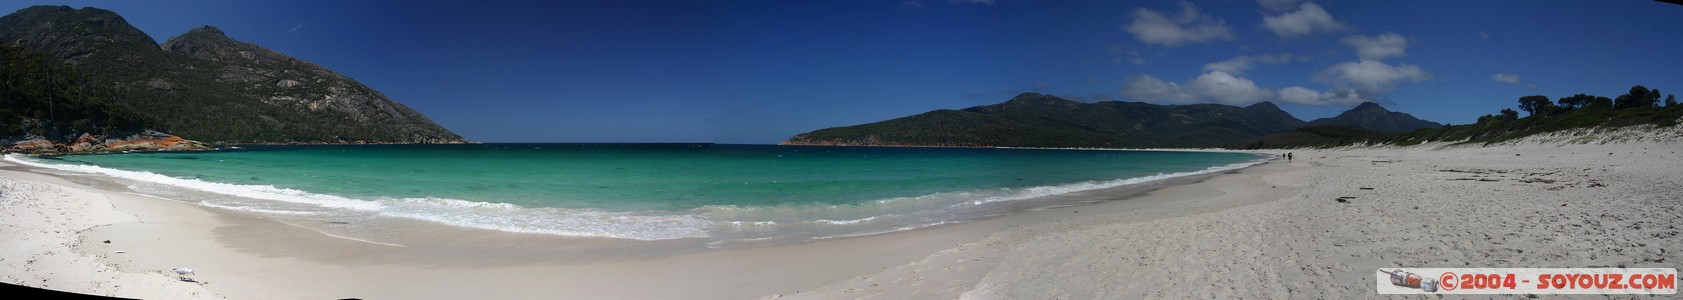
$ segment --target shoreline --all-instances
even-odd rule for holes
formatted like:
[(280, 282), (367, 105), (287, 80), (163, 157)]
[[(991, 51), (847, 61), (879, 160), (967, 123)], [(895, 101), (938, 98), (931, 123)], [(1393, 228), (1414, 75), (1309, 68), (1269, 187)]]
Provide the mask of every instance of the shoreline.
[[(790, 298), (813, 299), (975, 298), (988, 299), (1047, 298), (1072, 299), (1117, 298), (1179, 298), (1348, 299), (1377, 297), (1375, 269), (1404, 267), (1609, 268), (1676, 268), (1683, 257), (1683, 240), (1683, 193), (1675, 184), (1683, 181), (1682, 131), (1675, 129), (1620, 133), (1613, 138), (1576, 144), (1560, 144), (1558, 135), (1540, 136), (1499, 147), (1471, 147), (1443, 144), (1408, 147), (1348, 147), (1337, 149), (1296, 149), (1293, 169), (1258, 176), (1267, 186), (1213, 196), (1233, 201), (1255, 201), (1253, 205), (1143, 221), (1104, 216), (1038, 224), (995, 233), (899, 267), (856, 277)], [(1293, 188), (1297, 191), (1264, 194), (1277, 188)]]
[[(1163, 179), (1214, 173), (1251, 166), (1269, 160), (1269, 156), (1233, 152), (1199, 166), (1196, 162), (1158, 172), (1127, 172), (1118, 178), (1064, 183), (1043, 183), (1021, 187), (965, 190), (908, 196), (893, 195), (860, 202), (861, 208), (827, 206), (820, 203), (758, 207), (754, 206), (715, 205), (662, 211), (599, 211), (589, 208), (550, 208), (542, 206), (482, 207), (466, 201), (449, 198), (413, 198), (351, 197), (316, 193), (255, 183), (223, 183), (197, 178), (189, 171), (185, 177), (168, 177), (155, 173), (89, 166), (99, 160), (79, 162), (7, 156), (7, 163), (43, 168), (54, 174), (98, 174), (91, 177), (72, 175), (76, 178), (108, 178), (123, 186), (209, 208), (288, 221), (329, 234), (391, 244), (410, 244), (392, 239), (385, 228), (413, 226), (392, 219), (414, 219), (460, 227), (583, 238), (597, 237), (649, 241), (680, 240), (671, 244), (699, 241), (707, 243), (695, 247), (726, 248), (778, 245), (839, 238), (881, 234), (976, 221), (1038, 208), (1083, 204), (1091, 201), (1074, 197), (1046, 197), (1074, 192), (1131, 186)], [(624, 215), (632, 219), (601, 221), (616, 227), (560, 227), (539, 218), (545, 214), (566, 225), (580, 218), (586, 226), (593, 220)], [(692, 223), (640, 226), (637, 220), (667, 221), (673, 219)], [(277, 201), (282, 206), (244, 203), (256, 200), (215, 200), (236, 198)], [(300, 206), (304, 204), (327, 207), (327, 211)]]
[[(1179, 177), (1133, 185), (1052, 196), (1086, 198), (1104, 203), (1047, 208), (970, 222), (895, 232), (781, 245), (673, 251), (671, 245), (689, 241), (629, 241), (613, 239), (573, 238), (472, 229), (414, 220), (392, 220), (399, 242), (391, 243), (336, 236), (311, 226), (217, 210), (187, 203), (92, 187), (86, 180), (32, 172), (35, 181), (108, 197), (114, 210), (142, 220), (97, 226), (81, 232), (79, 254), (102, 258), (99, 262), (129, 274), (160, 275), (177, 266), (168, 259), (141, 253), (192, 253), (198, 263), (176, 263), (194, 268), (204, 288), (218, 295), (232, 298), (413, 297), (473, 296), (487, 291), (441, 288), (420, 293), (406, 284), (423, 278), (393, 279), (395, 274), (413, 274), (427, 278), (484, 278), (495, 282), (451, 279), (459, 283), (440, 287), (506, 286), (494, 295), (518, 298), (536, 298), (557, 295), (624, 298), (747, 298), (812, 288), (860, 274), (889, 268), (990, 233), (1034, 223), (1058, 220), (1076, 212), (1096, 214), (1108, 203), (1115, 212), (1168, 199), (1142, 200), (1158, 190), (1194, 184), (1228, 173), (1245, 173), (1269, 166), (1269, 162), (1233, 171)], [(5, 162), (0, 178), (29, 178), (16, 169), (34, 168)], [(119, 241), (133, 240), (192, 241), (175, 245), (130, 244)], [(189, 220), (190, 228), (148, 222), (161, 219)], [(728, 280), (702, 279), (719, 273), (744, 274)], [(639, 289), (632, 284), (675, 287), (656, 290)], [(124, 250), (125, 261), (108, 259), (116, 250)], [(530, 291), (528, 286), (556, 286), (558, 290)], [(690, 276), (673, 276), (674, 269)], [(112, 245), (90, 242), (112, 240)], [(666, 270), (661, 272), (625, 270)]]
[[(876, 235), (786, 245), (671, 252), (651, 251), (659, 242), (569, 239), (458, 228), (434, 224), (393, 224), (414, 238), (396, 247), (330, 237), (307, 228), (184, 204), (107, 191), (65, 179), (0, 166), (0, 178), (56, 185), (86, 198), (44, 197), (58, 204), (109, 201), (110, 212), (130, 215), (135, 221), (105, 216), (102, 224), (61, 236), (74, 237), (74, 256), (60, 252), (43, 258), (73, 261), (123, 277), (66, 289), (77, 292), (165, 298), (197, 292), (230, 298), (640, 298), (1264, 298), (1373, 298), (1373, 269), (1397, 267), (1676, 267), (1683, 250), (1683, 194), (1674, 184), (1683, 181), (1679, 134), (1674, 130), (1642, 133), (1655, 138), (1599, 144), (1513, 143), (1502, 147), (1430, 146), (1293, 150), (1295, 161), (1277, 160), (1233, 171), (1171, 179), (1134, 186), (1078, 192), (1054, 197), (1084, 197), (1100, 203), (1041, 209), (967, 223)], [(21, 272), (10, 251), (0, 265), (0, 278), (59, 276)], [(163, 271), (180, 266), (195, 268), (203, 286), (177, 282)], [(559, 249), (620, 249), (624, 251), (569, 251)], [(99, 287), (121, 281), (122, 291)], [(1279, 151), (1236, 151), (1272, 154)]]

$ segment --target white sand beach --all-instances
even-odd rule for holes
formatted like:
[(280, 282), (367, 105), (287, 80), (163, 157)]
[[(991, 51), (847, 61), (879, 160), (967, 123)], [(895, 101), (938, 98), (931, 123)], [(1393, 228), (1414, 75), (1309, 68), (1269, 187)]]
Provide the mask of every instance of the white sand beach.
[[(534, 299), (573, 298), (739, 299), (744, 298), (880, 299), (1362, 298), (1374, 297), (1372, 269), (1391, 267), (1678, 267), (1683, 260), (1683, 154), (1683, 132), (1674, 127), (1551, 134), (1488, 147), (1431, 145), (1289, 151), (1297, 157), (1221, 174), (1060, 196), (1113, 200), (1098, 204), (1048, 209), (953, 226), (793, 245), (669, 253), (628, 251), (587, 256), (553, 254), (569, 247), (626, 247), (625, 241), (572, 239), (471, 230), (417, 222), (406, 226), (414, 235), (399, 242), (376, 243), (333, 237), (306, 227), (122, 192), (122, 185), (105, 186), (95, 179), (62, 177), (7, 164), (0, 170), (0, 282), (90, 294), (153, 299), (317, 299), (321, 298), (448, 299), (475, 297)], [(180, 282), (170, 268), (193, 267), (195, 282)]]

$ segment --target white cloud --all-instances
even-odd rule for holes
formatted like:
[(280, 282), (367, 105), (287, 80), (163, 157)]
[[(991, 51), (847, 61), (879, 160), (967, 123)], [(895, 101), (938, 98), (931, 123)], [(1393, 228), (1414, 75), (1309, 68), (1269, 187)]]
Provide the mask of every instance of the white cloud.
[(1309, 103), (1316, 102), (1323, 98), (1322, 93), (1320, 92), (1297, 86), (1293, 86), (1282, 89), (1278, 91), (1279, 99), (1285, 102), (1294, 103)]
[(285, 31), (288, 33), (292, 33), (297, 31), (309, 25), (308, 23), (299, 23), (287, 30)]
[(1123, 91), (1118, 94), (1123, 94), (1124, 98), (1128, 98), (1139, 99), (1139, 101), (1151, 101), (1151, 99), (1170, 99), (1170, 101), (1192, 101), (1192, 95), (1180, 88), (1180, 84), (1170, 83), (1146, 74), (1141, 74), (1141, 76), (1129, 76), (1129, 78), (1123, 79)]
[(1287, 87), (1277, 91), (1259, 86), (1249, 79), (1218, 71), (1211, 71), (1201, 75), (1184, 85), (1166, 81), (1147, 75), (1139, 75), (1125, 80), (1124, 87), (1120, 93), (1124, 97), (1139, 101), (1206, 102), (1211, 102), (1238, 105), (1262, 101), (1280, 101), (1290, 103), (1308, 105), (1346, 105), (1368, 101), (1372, 101), (1353, 89), (1322, 92), (1298, 86)]
[(1130, 99), (1147, 101), (1212, 102), (1230, 104), (1241, 104), (1259, 101), (1273, 101), (1309, 105), (1344, 105), (1380, 99), (1404, 84), (1432, 79), (1432, 74), (1419, 66), (1408, 64), (1390, 64), (1377, 59), (1401, 56), (1408, 43), (1407, 38), (1393, 33), (1387, 33), (1379, 36), (1352, 36), (1344, 39), (1346, 43), (1356, 47), (1362, 59), (1333, 65), (1318, 71), (1312, 80), (1331, 85), (1333, 89), (1322, 91), (1300, 86), (1291, 86), (1276, 90), (1261, 86), (1241, 75), (1258, 64), (1274, 64), (1307, 61), (1308, 57), (1286, 54), (1239, 56), (1228, 60), (1206, 64), (1203, 68), (1204, 73), (1184, 83), (1171, 82), (1147, 75), (1141, 75), (1128, 78), (1119, 94)]
[(1522, 79), (1519, 75), (1502, 73), (1499, 73), (1492, 76), (1493, 80), (1498, 82), (1517, 85), (1523, 83)]
[(1124, 28), (1142, 42), (1170, 47), (1174, 47), (1190, 43), (1205, 43), (1220, 40), (1233, 40), (1234, 36), (1223, 20), (1207, 15), (1200, 14), (1193, 4), (1186, 2), (1180, 2), (1183, 10), (1180, 15), (1171, 17), (1154, 10), (1143, 8), (1136, 9), (1132, 15), (1133, 21)]
[(1188, 86), (1194, 94), (1202, 98), (1230, 104), (1238, 104), (1266, 100), (1274, 97), (1274, 92), (1258, 86), (1251, 80), (1218, 71), (1205, 73), (1194, 79)]
[(1372, 36), (1354, 35), (1343, 38), (1344, 43), (1356, 48), (1357, 53), (1360, 58), (1364, 60), (1377, 60), (1404, 55), (1409, 42), (1408, 38), (1394, 33), (1389, 32), (1376, 36)]
[(1260, 86), (1253, 81), (1246, 78), (1222, 71), (1208, 71), (1184, 84), (1170, 82), (1148, 75), (1140, 75), (1127, 78), (1119, 94), (1124, 97), (1139, 101), (1208, 102), (1239, 105), (1262, 101), (1279, 101), (1290, 103), (1308, 105), (1345, 105), (1374, 100), (1367, 98), (1364, 93), (1352, 88), (1323, 92), (1299, 86), (1293, 86), (1275, 90)]
[(1281, 89), (1277, 92), (1279, 96), (1278, 99), (1283, 102), (1310, 105), (1343, 105), (1352, 104), (1369, 101), (1353, 90), (1347, 90), (1340, 92), (1321, 92), (1298, 86), (1294, 86)]
[[(1300, 87), (1288, 87), (1278, 91), (1280, 101), (1292, 103), (1322, 105), (1336, 105), (1372, 101), (1377, 97), (1382, 97), (1406, 83), (1423, 81), (1432, 79), (1432, 74), (1417, 65), (1405, 64), (1389, 64), (1379, 60), (1404, 55), (1408, 42), (1406, 37), (1393, 33), (1386, 33), (1376, 36), (1353, 35), (1343, 38), (1344, 43), (1355, 47), (1360, 58), (1358, 61), (1345, 62), (1330, 66), (1317, 72), (1313, 79), (1317, 82), (1331, 84), (1336, 88), (1331, 91), (1322, 92)], [(1503, 80), (1503, 74), (1497, 74), (1497, 81)], [(1518, 80), (1517, 75), (1513, 80)]]
[(1149, 75), (1140, 75), (1125, 79), (1123, 88), (1120, 94), (1126, 97), (1141, 101), (1160, 100), (1165, 100), (1186, 102), (1195, 101), (1195, 97), (1188, 93), (1178, 84), (1171, 82), (1167, 82)]
[(1234, 74), (1241, 74), (1250, 68), (1254, 62), (1253, 58), (1249, 56), (1240, 56), (1226, 61), (1210, 63), (1206, 64), (1202, 69), (1206, 72), (1216, 71), (1217, 72), (1224, 72)]
[(1522, 77), (1516, 74), (1499, 73), (1492, 76), (1492, 79), (1497, 82), (1516, 85), (1522, 85), (1534, 89), (1538, 87), (1537, 84), (1530, 82), (1525, 82)]
[(1121, 95), (1138, 100), (1165, 100), (1179, 102), (1216, 102), (1230, 104), (1242, 104), (1273, 99), (1277, 96), (1274, 91), (1259, 86), (1249, 79), (1218, 71), (1204, 73), (1184, 85), (1166, 81), (1147, 75), (1131, 77), (1126, 80)]
[(1239, 56), (1229, 60), (1211, 63), (1205, 65), (1203, 71), (1207, 72), (1214, 71), (1219, 71), (1237, 75), (1242, 74), (1249, 69), (1256, 63), (1277, 64), (1295, 61), (1307, 61), (1308, 57), (1297, 56), (1290, 54), (1275, 54), (1272, 55)]
[(1403, 83), (1428, 80), (1432, 78), (1431, 74), (1418, 66), (1406, 64), (1391, 65), (1380, 61), (1365, 59), (1354, 62), (1346, 62), (1331, 66), (1323, 70), (1314, 79), (1319, 82), (1330, 83), (1342, 88), (1348, 88), (1365, 95), (1382, 95), (1388, 93)]
[(1312, 3), (1306, 2), (1299, 5), (1299, 10), (1274, 16), (1264, 16), (1263, 26), (1281, 37), (1291, 38), (1308, 36), (1318, 32), (1333, 32), (1346, 30), (1350, 27), (1343, 22), (1335, 19), (1319, 5)]

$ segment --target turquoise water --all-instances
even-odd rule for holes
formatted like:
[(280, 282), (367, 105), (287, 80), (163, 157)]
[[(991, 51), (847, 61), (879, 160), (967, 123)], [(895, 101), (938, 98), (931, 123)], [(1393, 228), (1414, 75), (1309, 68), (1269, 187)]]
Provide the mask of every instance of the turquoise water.
[(169, 197), (187, 195), (173, 190), (194, 190), (211, 194), (186, 200), (210, 207), (268, 214), (352, 217), (403, 217), (469, 227), (519, 232), (638, 239), (709, 238), (725, 240), (784, 238), (822, 238), (894, 231), (977, 219), (1020, 209), (1040, 196), (1123, 185), (1174, 176), (1236, 168), (1259, 159), (1256, 155), (1227, 153), (997, 149), (897, 148), (690, 144), (486, 144), (478, 145), (289, 146), (257, 147), (225, 151), (63, 156), (55, 158), (12, 158), (63, 170), (125, 178), (138, 191)]

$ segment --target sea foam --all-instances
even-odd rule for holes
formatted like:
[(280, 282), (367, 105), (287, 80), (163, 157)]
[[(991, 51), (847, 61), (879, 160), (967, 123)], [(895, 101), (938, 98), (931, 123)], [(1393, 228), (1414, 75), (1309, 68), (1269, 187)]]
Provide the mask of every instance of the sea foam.
[(372, 201), (360, 200), (330, 195), (316, 194), (298, 190), (275, 187), (271, 185), (245, 185), (211, 182), (194, 179), (177, 178), (149, 172), (121, 170), (89, 165), (59, 164), (43, 163), (22, 159), (19, 155), (9, 154), (4, 157), (6, 161), (30, 166), (82, 173), (97, 174), (125, 179), (180, 187), (220, 194), (239, 197), (307, 204), (328, 208), (346, 209), (364, 211), (377, 211), (383, 208), (382, 204)]
[(1032, 206), (1035, 201), (1009, 206), (1005, 204), (1063, 194), (1133, 185), (1180, 177), (1217, 173), (1249, 167), (1267, 161), (1262, 159), (1195, 170), (1109, 180), (1086, 181), (1059, 185), (946, 192), (909, 197), (889, 198), (849, 205), (819, 204), (787, 204), (767, 206), (710, 205), (682, 211), (654, 211), (624, 212), (582, 208), (524, 207), (513, 204), (442, 198), (398, 198), (356, 199), (264, 185), (240, 185), (171, 177), (150, 172), (122, 170), (89, 165), (59, 164), (35, 161), (19, 155), (5, 155), (5, 161), (31, 166), (80, 173), (94, 174), (243, 198), (302, 204), (325, 209), (319, 212), (244, 205), (235, 202), (197, 203), (205, 207), (286, 216), (329, 214), (336, 211), (420, 220), (461, 227), (519, 233), (645, 240), (703, 238), (760, 243), (787, 237), (806, 240), (817, 240), (882, 234), (964, 222), (1009, 212), (1001, 208)]
[[(44, 163), (30, 160), (17, 155), (5, 155), (5, 161), (36, 167), (80, 173), (94, 174), (244, 198), (313, 205), (322, 208), (369, 212), (384, 216), (421, 220), (461, 227), (521, 233), (531, 233), (578, 237), (598, 237), (645, 240), (657, 240), (707, 237), (708, 222), (692, 216), (626, 213), (584, 209), (548, 208), (527, 208), (512, 204), (483, 202), (438, 198), (408, 198), (373, 200), (363, 200), (276, 187), (269, 185), (246, 185), (211, 182), (195, 179), (176, 178), (150, 172), (122, 170), (86, 165)], [(326, 213), (236, 206), (201, 201), (200, 206), (229, 210), (280, 215), (310, 215)]]
[[(960, 223), (1011, 212), (1015, 208), (1033, 207), (1059, 204), (1054, 203), (1020, 202), (1065, 194), (1134, 185), (1181, 177), (1211, 174), (1235, 170), (1266, 162), (1266, 158), (1250, 161), (1210, 167), (1193, 171), (1165, 173), (1112, 180), (1090, 181), (1048, 186), (1009, 188), (935, 193), (926, 195), (875, 200), (863, 205), (804, 204), (788, 204), (769, 206), (708, 206), (690, 210), (694, 214), (716, 222), (726, 222), (741, 230), (747, 224), (762, 225), (746, 228), (764, 231), (768, 220), (775, 220), (778, 229), (785, 231), (802, 231), (807, 241), (875, 235)], [(762, 236), (745, 235), (741, 232), (715, 232), (715, 237), (753, 244), (766, 242)], [(731, 243), (721, 242), (712, 245), (726, 245)]]

